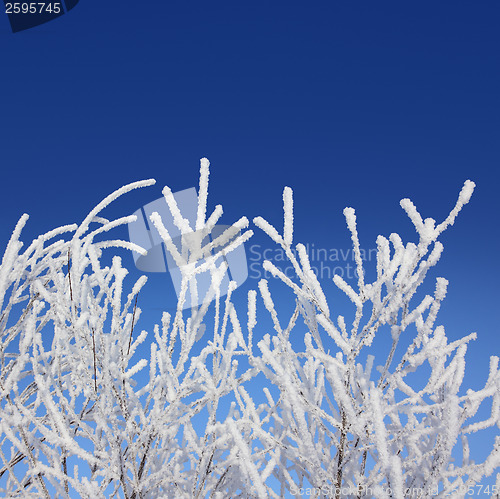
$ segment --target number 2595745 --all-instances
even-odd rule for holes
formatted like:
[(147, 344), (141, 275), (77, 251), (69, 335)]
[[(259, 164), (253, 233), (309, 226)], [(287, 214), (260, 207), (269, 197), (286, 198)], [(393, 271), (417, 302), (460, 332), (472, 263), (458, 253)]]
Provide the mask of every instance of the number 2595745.
[(14, 2), (12, 3), (6, 3), (5, 6), (7, 14), (31, 14), (52, 13), (57, 14), (61, 12), (61, 2)]

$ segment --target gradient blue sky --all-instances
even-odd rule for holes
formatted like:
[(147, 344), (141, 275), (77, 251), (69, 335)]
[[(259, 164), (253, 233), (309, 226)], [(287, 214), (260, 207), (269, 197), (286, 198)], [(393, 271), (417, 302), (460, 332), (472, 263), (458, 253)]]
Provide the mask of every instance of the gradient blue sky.
[[(449, 293), (439, 318), (452, 340), (476, 330), (479, 338), (469, 349), (470, 383), (476, 387), (486, 379), (488, 354), (498, 353), (499, 252), (498, 204), (500, 153), (500, 3), (455, 1), (229, 2), (147, 2), (81, 0), (71, 12), (42, 26), (12, 34), (6, 14), (0, 16), (1, 106), (0, 156), (1, 162), (0, 241), (3, 248), (18, 217), (26, 211), (31, 217), (23, 239), (27, 240), (54, 227), (79, 220), (106, 195), (127, 182), (154, 177), (158, 185), (123, 197), (104, 213), (110, 217), (128, 214), (160, 196), (161, 187), (167, 183), (174, 191), (197, 185), (199, 159), (206, 155), (212, 163), (209, 205), (222, 204), (225, 210), (224, 223), (259, 214), (281, 227), (281, 195), (284, 184), (295, 189), (296, 239), (325, 248), (349, 248), (349, 238), (341, 211), (346, 205), (356, 207), (362, 247), (372, 248), (377, 234), (400, 233), (405, 239), (414, 238), (412, 226), (398, 204), (401, 198), (410, 197), (424, 215), (441, 221), (452, 207), (464, 181), (469, 177), (478, 184), (471, 202), (442, 239), (446, 251), (434, 274), (450, 279)], [(160, 304), (166, 276), (152, 276), (151, 287)], [(250, 279), (241, 290), (257, 286)]]

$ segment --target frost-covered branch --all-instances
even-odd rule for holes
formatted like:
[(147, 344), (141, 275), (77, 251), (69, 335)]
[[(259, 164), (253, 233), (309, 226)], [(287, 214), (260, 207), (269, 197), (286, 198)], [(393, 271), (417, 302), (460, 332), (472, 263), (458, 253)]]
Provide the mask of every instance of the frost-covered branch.
[[(132, 284), (116, 248), (145, 252), (130, 242), (107, 238), (110, 231), (133, 220), (127, 216), (109, 221), (100, 214), (117, 197), (154, 181), (137, 182), (123, 187), (97, 205), (81, 223), (58, 228), (35, 239), (24, 251), (20, 238), (28, 216), (21, 217), (7, 245), (0, 268), (0, 490), (3, 497), (158, 498), (261, 498), (302, 497), (301, 489), (313, 490), (312, 497), (407, 497), (419, 489), (421, 497), (464, 497), (469, 489), (499, 471), (500, 439), (492, 441), (486, 459), (476, 463), (470, 445), (475, 435), (500, 425), (500, 377), (498, 357), (491, 357), (484, 387), (476, 391), (463, 388), (467, 347), (475, 333), (450, 342), (436, 318), (449, 286), (445, 278), (436, 278), (435, 289), (424, 295), (421, 286), (444, 250), (438, 237), (451, 225), (472, 194), (474, 183), (467, 181), (448, 217), (440, 223), (422, 217), (409, 199), (400, 202), (416, 229), (418, 241), (406, 243), (395, 233), (377, 238), (376, 278), (370, 283), (363, 261), (355, 211), (347, 207), (344, 212), (353, 249), (357, 278), (355, 286), (336, 275), (333, 282), (352, 302), (352, 311), (339, 314), (314, 272), (305, 245), (295, 242), (293, 190), (283, 189), (283, 234), (260, 216), (253, 221), (283, 250), (296, 274), (290, 277), (269, 261), (262, 266), (292, 292), (291, 308), (265, 279), (248, 292), (247, 307), (242, 307), (240, 290), (228, 278), (228, 257), (253, 235), (244, 216), (220, 233), (213, 232), (224, 211), (220, 205), (208, 211), (209, 161), (202, 158), (196, 219), (185, 219), (170, 188), (164, 187), (163, 194), (181, 238), (175, 241), (158, 212), (150, 219), (182, 276), (177, 307), (172, 314), (164, 312), (149, 334), (143, 328), (142, 289), (148, 284), (144, 275)], [(208, 276), (209, 287), (199, 287), (200, 275)], [(423, 382), (415, 383), (414, 372), (424, 372)], [(488, 415), (480, 410), (484, 404), (492, 404)]]

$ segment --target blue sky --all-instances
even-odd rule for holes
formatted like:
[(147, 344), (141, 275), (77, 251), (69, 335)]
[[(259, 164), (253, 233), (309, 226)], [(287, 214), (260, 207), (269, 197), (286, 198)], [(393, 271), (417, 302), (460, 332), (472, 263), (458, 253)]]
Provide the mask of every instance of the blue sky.
[[(1, 194), (0, 199), (0, 242), (3, 247), (22, 212), (31, 214), (24, 241), (54, 227), (79, 220), (106, 195), (127, 182), (154, 177), (158, 185), (123, 197), (104, 213), (110, 217), (131, 213), (159, 196), (165, 183), (175, 191), (197, 185), (199, 158), (206, 156), (212, 162), (208, 205), (223, 204), (225, 211), (223, 222), (260, 215), (281, 227), (281, 195), (284, 184), (295, 189), (296, 239), (324, 248), (349, 248), (349, 238), (341, 211), (346, 205), (356, 208), (362, 247), (373, 248), (377, 234), (400, 233), (404, 239), (414, 238), (412, 226), (398, 203), (401, 198), (410, 197), (425, 216), (442, 220), (453, 206), (462, 184), (468, 177), (478, 184), (473, 198), (444, 237), (445, 253), (433, 275), (449, 278), (451, 287), (439, 318), (452, 340), (477, 330), (479, 339), (469, 349), (470, 382), (476, 388), (487, 378), (487, 355), (498, 352), (499, 252), (498, 205), (500, 106), (499, 23), (500, 5), (497, 1), (347, 2), (147, 2), (82, 0), (67, 14), (42, 26), (12, 34), (6, 15), (0, 16), (2, 119), (0, 123)], [(167, 277), (155, 274), (150, 281), (159, 306)], [(256, 280), (248, 279), (241, 292), (258, 285)], [(255, 243), (266, 244), (258, 235)]]

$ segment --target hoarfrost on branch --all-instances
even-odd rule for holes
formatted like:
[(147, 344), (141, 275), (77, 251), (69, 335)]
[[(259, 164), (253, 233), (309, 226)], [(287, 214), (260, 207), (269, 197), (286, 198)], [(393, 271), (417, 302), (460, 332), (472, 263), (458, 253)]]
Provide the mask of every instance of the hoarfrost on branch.
[[(284, 223), (283, 234), (261, 217), (252, 220), (285, 252), (296, 274), (292, 279), (267, 260), (263, 267), (292, 291), (294, 312), (287, 316), (276, 303), (265, 279), (249, 292), (247, 310), (238, 310), (233, 301), (234, 283), (224, 298), (219, 287), (228, 270), (225, 255), (252, 237), (244, 216), (214, 242), (206, 238), (223, 213), (220, 205), (207, 217), (209, 162), (201, 159), (198, 211), (194, 227), (182, 215), (168, 186), (162, 191), (177, 226), (188, 243), (179, 251), (157, 213), (150, 218), (182, 272), (182, 285), (175, 314), (164, 313), (152, 332), (137, 332), (142, 313), (136, 299), (146, 282), (144, 275), (130, 287), (121, 259), (116, 255), (106, 267), (102, 257), (119, 247), (144, 253), (143, 249), (125, 241), (102, 238), (111, 229), (130, 222), (132, 216), (109, 221), (98, 215), (116, 197), (155, 181), (143, 181), (125, 186), (101, 202), (80, 224), (61, 227), (37, 238), (24, 251), (19, 237), (28, 217), (21, 217), (6, 248), (0, 268), (0, 464), (0, 485), (2, 497), (158, 498), (261, 498), (302, 497), (305, 489), (313, 497), (411, 497), (411, 491), (420, 490), (418, 497), (465, 497), (466, 492), (497, 471), (500, 461), (500, 437), (494, 439), (484, 462), (475, 462), (469, 452), (470, 435), (500, 424), (500, 378), (497, 357), (491, 357), (488, 378), (480, 391), (462, 390), (467, 346), (475, 333), (449, 343), (443, 326), (435, 322), (447, 289), (447, 279), (437, 278), (434, 294), (418, 298), (417, 290), (444, 250), (438, 236), (451, 225), (471, 196), (475, 185), (467, 180), (452, 211), (442, 223), (423, 218), (408, 198), (400, 202), (417, 231), (418, 241), (406, 243), (395, 233), (377, 238), (376, 280), (367, 283), (354, 209), (343, 210), (353, 246), (358, 281), (354, 287), (336, 274), (334, 282), (353, 304), (352, 322), (336, 312), (311, 267), (305, 245), (293, 243), (293, 193), (287, 186), (283, 194)], [(204, 299), (197, 301), (196, 275), (209, 270), (213, 284)], [(408, 375), (426, 367), (429, 371), (424, 387), (413, 387)], [(385, 334), (390, 345), (385, 356), (370, 349), (375, 338)], [(483, 420), (476, 415), (483, 401), (491, 403), (491, 415)], [(269, 315), (274, 331), (258, 330), (264, 313)], [(147, 340), (150, 359), (139, 358), (138, 347)], [(187, 294), (198, 306), (184, 310)], [(297, 349), (298, 334), (304, 339)]]

